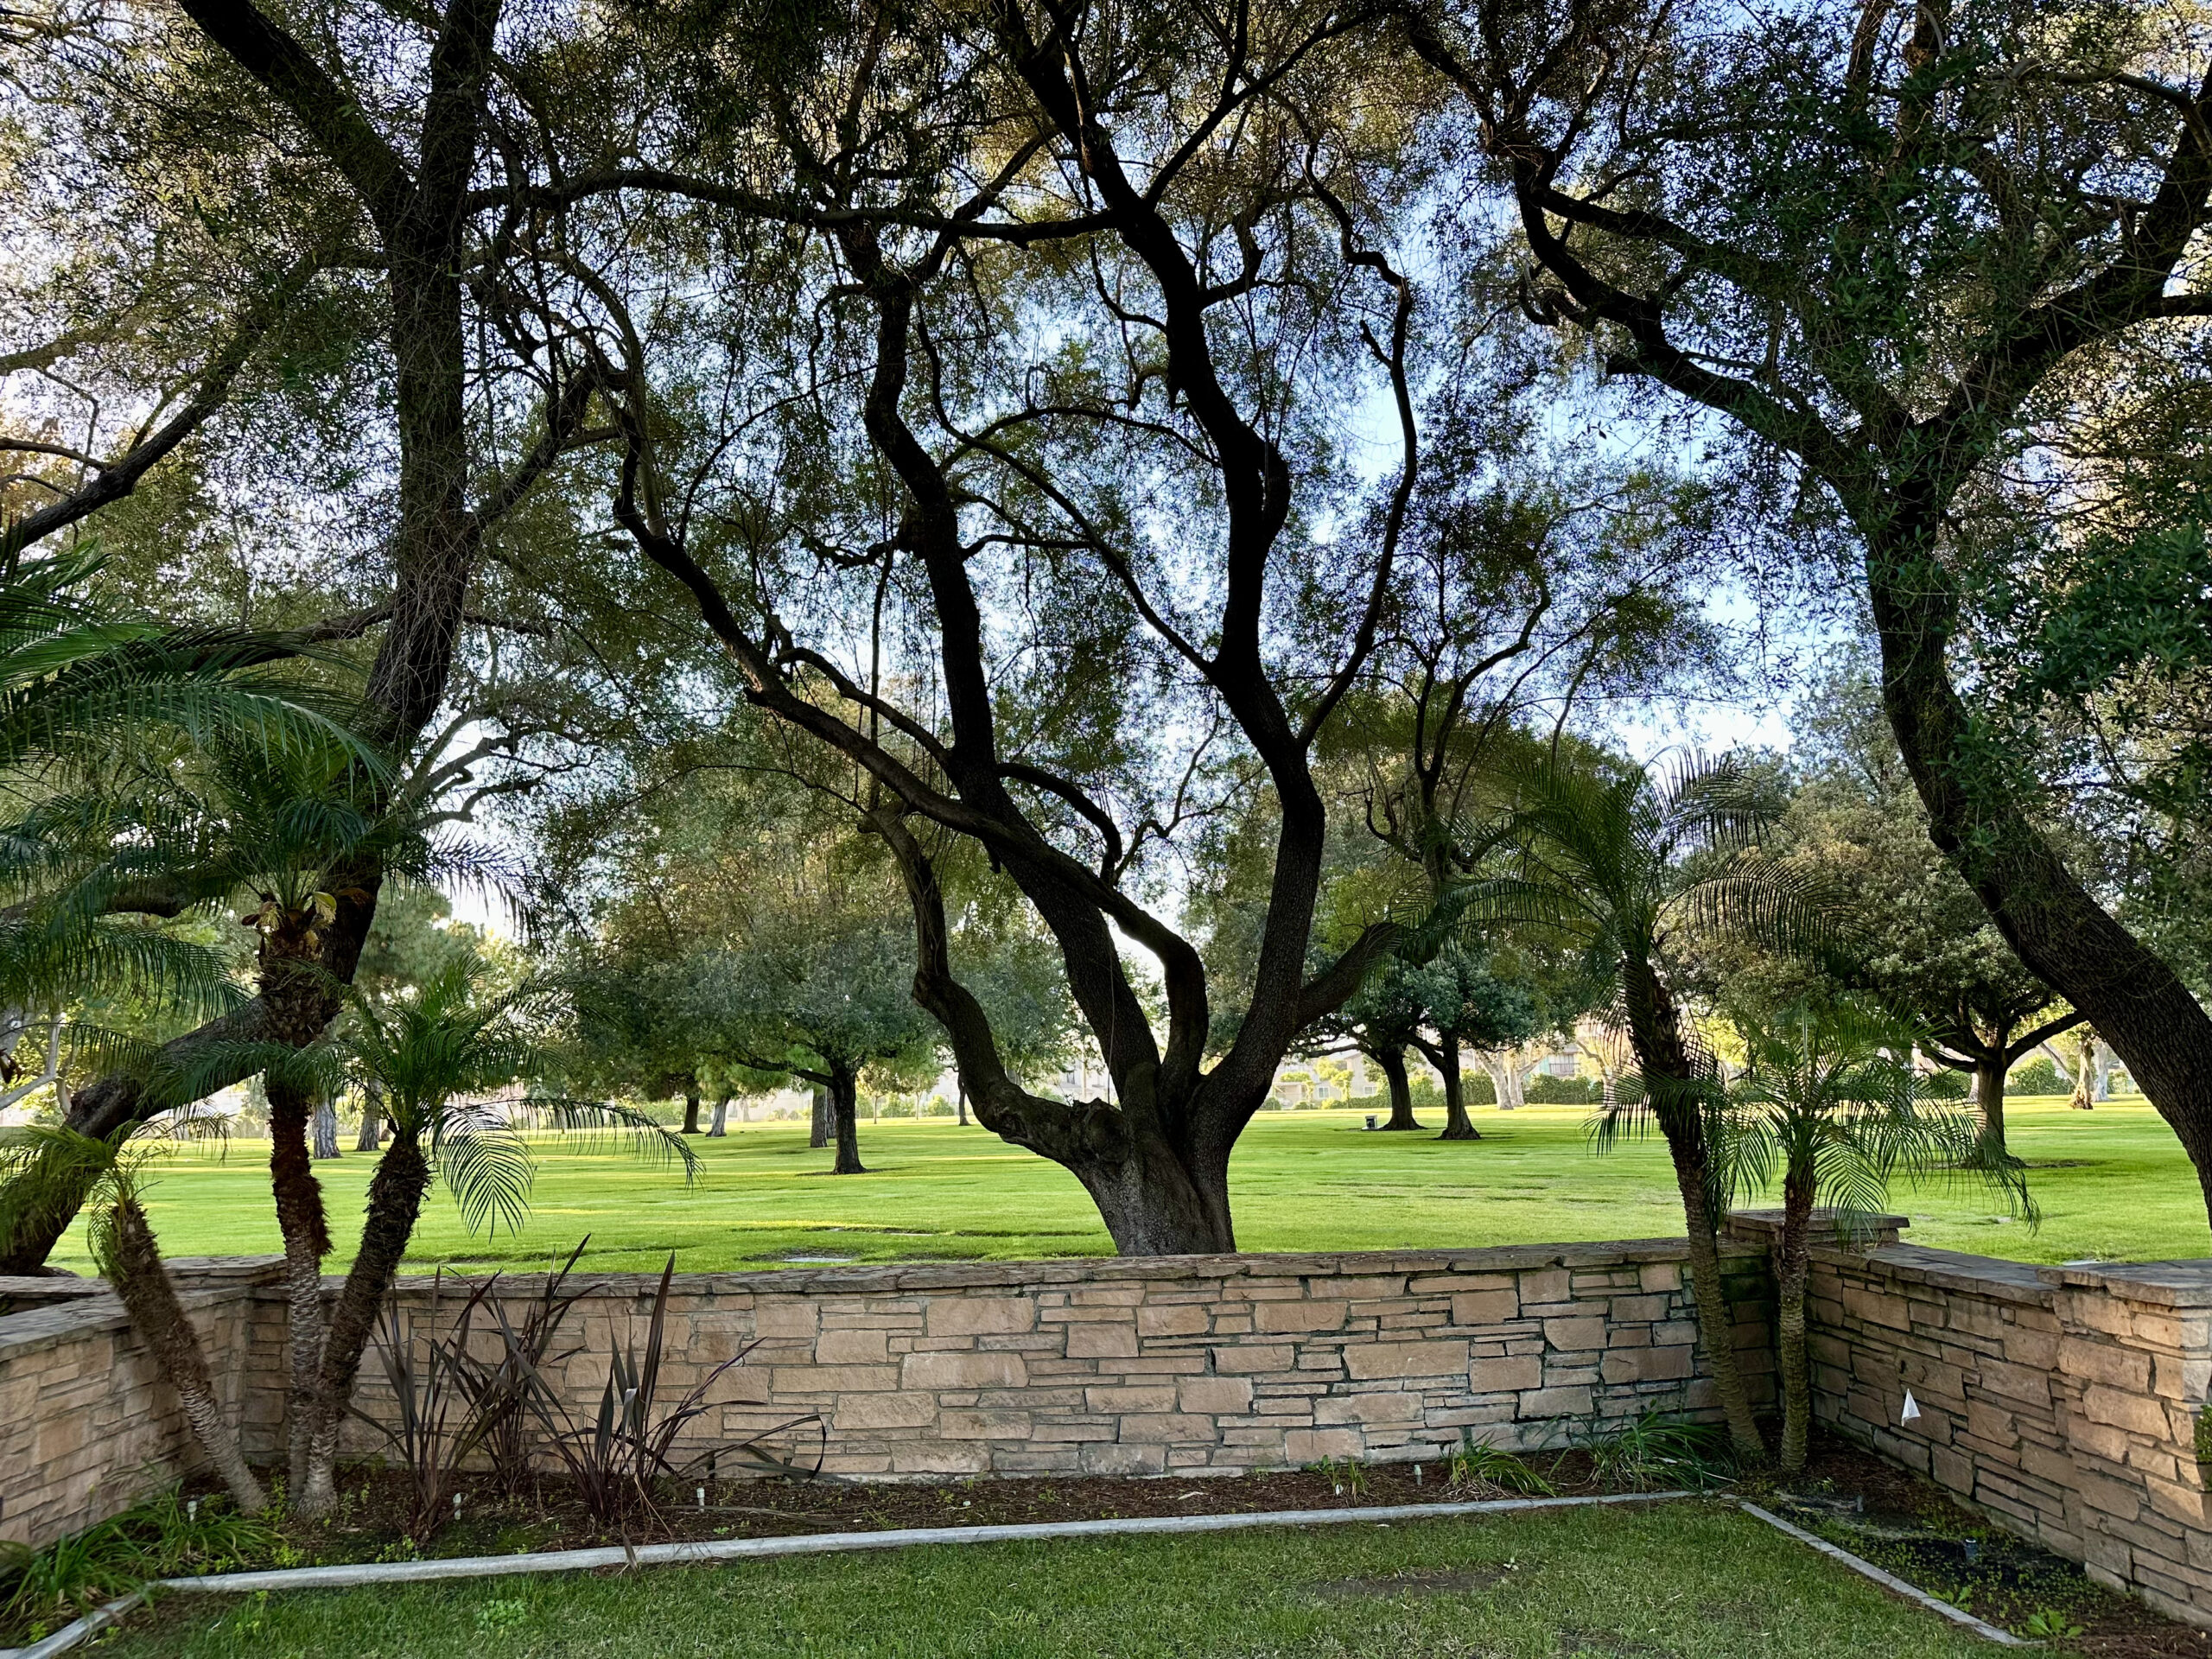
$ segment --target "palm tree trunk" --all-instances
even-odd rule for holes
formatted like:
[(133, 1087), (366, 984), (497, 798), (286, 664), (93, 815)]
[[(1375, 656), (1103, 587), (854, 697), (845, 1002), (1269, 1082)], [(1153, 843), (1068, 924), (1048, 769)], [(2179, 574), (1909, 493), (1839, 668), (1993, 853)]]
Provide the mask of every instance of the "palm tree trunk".
[(304, 1488), (308, 1475), (308, 1435), (305, 1426), (310, 1421), (324, 1346), (324, 1320), (321, 1292), (322, 1261), (331, 1249), (322, 1193), (310, 1159), (306, 1134), (312, 1107), (309, 1094), (295, 1084), (279, 1077), (265, 1080), (270, 1114), (272, 1191), (283, 1250), (290, 1370), (289, 1465), (289, 1491), (297, 1496)]
[(374, 1331), (377, 1313), (404, 1255), (430, 1179), (430, 1169), (415, 1135), (397, 1132), (372, 1179), (360, 1247), (334, 1308), (304, 1427), (308, 1446), (305, 1477), (294, 1502), (302, 1518), (315, 1519), (327, 1515), (335, 1503), (334, 1467), (339, 1440), (362, 1357)]
[(238, 1438), (215, 1395), (212, 1373), (197, 1336), (160, 1257), (158, 1245), (145, 1213), (135, 1199), (125, 1196), (116, 1204), (107, 1268), (110, 1278), (134, 1329), (153, 1354), (161, 1370), (178, 1395), (193, 1435), (213, 1463), (242, 1513), (258, 1514), (267, 1504), (264, 1490), (245, 1459)]
[(1632, 1042), (1675, 1171), (1685, 1216), (1691, 1283), (1700, 1332), (1733, 1446), (1740, 1457), (1761, 1459), (1766, 1452), (1737, 1357), (1732, 1319), (1720, 1271), (1710, 1156), (1697, 1090), (1700, 1086), (1671, 995), (1649, 963), (1630, 956), (1622, 963), (1622, 986)]
[(834, 1122), (836, 1154), (832, 1173), (838, 1174), (866, 1173), (857, 1151), (857, 1111), (856, 1076), (841, 1066), (831, 1066), (830, 1109)]
[(1816, 1177), (1813, 1170), (1793, 1167), (1785, 1174), (1783, 1217), (1777, 1268), (1777, 1355), (1780, 1365), (1783, 1415), (1780, 1463), (1783, 1472), (1795, 1474), (1804, 1469), (1808, 1452), (1812, 1404), (1807, 1335), (1806, 1299), (1809, 1269), (1809, 1245)]
[(1390, 1116), (1383, 1128), (1395, 1131), (1418, 1131), (1424, 1128), (1415, 1118), (1410, 1095), (1409, 1083), (1402, 1050), (1382, 1046), (1370, 1052), (1386, 1080), (1390, 1101)]

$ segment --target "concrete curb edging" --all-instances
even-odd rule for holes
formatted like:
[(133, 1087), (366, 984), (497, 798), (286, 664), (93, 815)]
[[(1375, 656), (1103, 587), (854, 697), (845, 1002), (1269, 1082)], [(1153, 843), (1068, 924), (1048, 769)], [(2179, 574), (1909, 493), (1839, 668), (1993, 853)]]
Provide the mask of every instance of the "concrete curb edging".
[(1794, 1525), (1746, 1499), (1737, 1499), (1738, 1506), (1745, 1512), (1840, 1563), (1895, 1593), (1925, 1608), (1996, 1644), (2008, 1647), (2037, 1648), (2044, 1644), (2012, 1635), (1949, 1603), (1941, 1600), (1833, 1543)]
[(1524, 1498), (1339, 1509), (897, 1529), (576, 1549), (506, 1555), (269, 1570), (159, 1580), (97, 1610), (27, 1648), (0, 1649), (0, 1659), (54, 1659), (145, 1599), (148, 1591), (226, 1593), (318, 1589), (633, 1567), (691, 1564), (940, 1544), (969, 1544), (1167, 1533), (1195, 1533), (1268, 1527), (1375, 1522), (1675, 1500), (1698, 1495), (1682, 1491), (1589, 1497)]
[[(1385, 1506), (882, 1530), (575, 1549), (518, 1554), (255, 1571), (161, 1580), (109, 1603), (27, 1648), (0, 1650), (0, 1659), (54, 1659), (134, 1608), (152, 1591), (216, 1594), (323, 1589), (639, 1567), (684, 1565), (933, 1545), (957, 1545), (1369, 1523), (1676, 1501), (1706, 1496), (1688, 1491), (1589, 1497), (1517, 1498)], [(1741, 1510), (1916, 1603), (2002, 1646), (2037, 1647), (1933, 1597), (1749, 1502), (1738, 1499)]]

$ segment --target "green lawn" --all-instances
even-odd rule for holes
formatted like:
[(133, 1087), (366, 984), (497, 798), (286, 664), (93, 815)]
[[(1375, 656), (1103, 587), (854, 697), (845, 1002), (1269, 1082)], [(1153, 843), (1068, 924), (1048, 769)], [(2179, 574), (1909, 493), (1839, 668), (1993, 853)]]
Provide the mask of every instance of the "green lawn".
[(101, 1649), (115, 1657), (392, 1659), (536, 1659), (907, 1656), (919, 1659), (1038, 1659), (1062, 1656), (1203, 1659), (1967, 1659), (1988, 1647), (1731, 1508), (1675, 1504), (1648, 1510), (1581, 1510), (1410, 1525), (939, 1548), (645, 1572), (635, 1576), (528, 1578), (276, 1596), (221, 1605), (179, 1596)]
[[(912, 1120), (861, 1126), (868, 1175), (836, 1178), (794, 1122), (748, 1126), (720, 1141), (696, 1140), (705, 1171), (689, 1189), (673, 1171), (546, 1139), (531, 1223), (519, 1236), (471, 1236), (442, 1192), (428, 1205), (410, 1263), (532, 1263), (591, 1233), (591, 1263), (604, 1269), (657, 1267), (671, 1249), (686, 1270), (760, 1267), (810, 1255), (857, 1260), (1031, 1258), (1109, 1253), (1109, 1241), (1087, 1198), (1069, 1174), (976, 1128)], [(1246, 1134), (1231, 1169), (1240, 1244), (1253, 1250), (1471, 1246), (1671, 1235), (1681, 1225), (1662, 1149), (1655, 1140), (1594, 1156), (1585, 1141), (1586, 1108), (1534, 1108), (1510, 1114), (1479, 1109), (1480, 1143), (1361, 1131), (1356, 1113), (1262, 1114)], [(2008, 1115), (2015, 1152), (2036, 1166), (2030, 1179), (2045, 1216), (2039, 1231), (2009, 1219), (1980, 1187), (1900, 1189), (1897, 1205), (1913, 1217), (1912, 1242), (2036, 1262), (2211, 1255), (2198, 1185), (2174, 1137), (2146, 1106), (2118, 1104), (2081, 1114), (2054, 1102), (2013, 1103)], [(266, 1252), (279, 1248), (265, 1174), (265, 1142), (238, 1140), (222, 1155), (181, 1153), (160, 1170), (149, 1205), (166, 1250), (175, 1255)], [(353, 1154), (320, 1167), (342, 1258), (349, 1253), (372, 1157)], [(89, 1266), (79, 1230), (54, 1259), (80, 1271)]]

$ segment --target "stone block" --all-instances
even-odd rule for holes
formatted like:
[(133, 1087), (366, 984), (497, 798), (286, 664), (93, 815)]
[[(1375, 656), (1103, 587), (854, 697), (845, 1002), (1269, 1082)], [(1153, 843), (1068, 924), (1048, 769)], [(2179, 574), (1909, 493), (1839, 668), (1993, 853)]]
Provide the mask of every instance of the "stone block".
[(2169, 1425), (2164, 1405), (2155, 1398), (2101, 1385), (2091, 1385), (2083, 1390), (2081, 1404), (2082, 1413), (2093, 1423), (2110, 1425), (2163, 1440), (2169, 1435)]
[(891, 1448), (892, 1469), (901, 1474), (968, 1474), (986, 1472), (991, 1465), (989, 1447), (974, 1442), (912, 1441), (893, 1442)]
[(2058, 1344), (2058, 1367), (2066, 1375), (2130, 1392), (2144, 1395), (2151, 1390), (2151, 1354), (2114, 1344), (2065, 1337)]
[(1463, 1340), (1348, 1344), (1343, 1352), (1346, 1375), (1353, 1380), (1454, 1376), (1464, 1373), (1468, 1366), (1468, 1344)]
[(1145, 1444), (1108, 1442), (1082, 1446), (1079, 1455), (1079, 1466), (1084, 1473), (1103, 1476), (1146, 1476), (1164, 1473), (1166, 1466), (1166, 1446), (1161, 1443)]
[(1291, 1372), (1296, 1362), (1296, 1350), (1288, 1344), (1254, 1344), (1212, 1348), (1211, 1353), (1213, 1371), (1223, 1374), (1251, 1375)]
[(1356, 1430), (1345, 1427), (1291, 1430), (1285, 1436), (1286, 1456), (1290, 1462), (1300, 1465), (1332, 1459), (1361, 1457), (1366, 1448), (1363, 1436)]
[(1205, 1334), (1209, 1327), (1208, 1312), (1204, 1306), (1197, 1305), (1147, 1305), (1136, 1311), (1136, 1329), (1141, 1337), (1160, 1337)]
[(1515, 1290), (1504, 1289), (1454, 1294), (1451, 1299), (1451, 1320), (1454, 1325), (1476, 1326), (1510, 1322), (1519, 1318), (1519, 1297)]
[(845, 1365), (803, 1366), (779, 1366), (771, 1369), (772, 1387), (776, 1395), (891, 1391), (900, 1387), (900, 1370), (887, 1364), (880, 1366)]
[(1655, 1323), (1666, 1319), (1670, 1308), (1671, 1298), (1662, 1294), (1639, 1294), (1632, 1296), (1617, 1295), (1610, 1300), (1609, 1319), (1615, 1325), (1635, 1323)]
[(1564, 1268), (1525, 1270), (1520, 1276), (1518, 1300), (1523, 1306), (1567, 1302), (1571, 1297), (1571, 1276)]
[(839, 1431), (913, 1428), (929, 1425), (936, 1420), (938, 1407), (931, 1395), (893, 1393), (856, 1395), (839, 1399), (831, 1414), (832, 1427)]
[(1135, 1325), (1116, 1322), (1086, 1322), (1068, 1325), (1066, 1352), (1069, 1357), (1135, 1357), (1139, 1351), (1139, 1340)]
[(1335, 1332), (1344, 1328), (1349, 1305), (1343, 1300), (1273, 1300), (1256, 1303), (1254, 1307), (1255, 1331), (1260, 1334), (1274, 1334)]
[(904, 1357), (899, 1374), (899, 1385), (910, 1389), (962, 1389), (1020, 1387), (1028, 1380), (1025, 1358), (1018, 1353), (983, 1351), (980, 1352), (941, 1352), (911, 1354)]
[(1609, 1385), (1684, 1380), (1692, 1376), (1692, 1351), (1685, 1346), (1661, 1348), (1608, 1349), (1600, 1364), (1600, 1376)]
[(1214, 1425), (1210, 1416), (1173, 1413), (1156, 1414), (1132, 1414), (1122, 1416), (1118, 1427), (1118, 1439), (1124, 1443), (1139, 1443), (1211, 1440), (1214, 1438)]
[(1178, 1386), (1181, 1410), (1185, 1412), (1219, 1414), (1245, 1414), (1252, 1409), (1254, 1387), (1249, 1378), (1195, 1376), (1182, 1380)]
[(818, 1327), (819, 1305), (810, 1299), (798, 1297), (764, 1296), (757, 1302), (754, 1312), (755, 1332), (760, 1338), (814, 1337)]
[(1036, 1302), (1029, 1296), (936, 1296), (927, 1303), (925, 1329), (930, 1337), (1001, 1335), (1026, 1333), (1036, 1327)]
[(1032, 1414), (1025, 1411), (963, 1409), (949, 1408), (941, 1413), (939, 1435), (947, 1440), (1030, 1440), (1033, 1430)]
[(1580, 1316), (1545, 1319), (1543, 1327), (1546, 1341), (1554, 1350), (1564, 1352), (1585, 1352), (1605, 1348), (1607, 1325), (1601, 1316)]
[(1087, 1389), (1084, 1392), (1084, 1408), (1094, 1413), (1169, 1412), (1177, 1408), (1177, 1390), (1172, 1382), (1164, 1381), (1157, 1383), (1133, 1386), (1103, 1386)]
[(1422, 1402), (1419, 1395), (1396, 1393), (1330, 1395), (1315, 1402), (1313, 1419), (1316, 1426), (1362, 1424), (1419, 1425), (1423, 1417)]
[(1476, 1359), (1469, 1366), (1469, 1386), (1474, 1393), (1516, 1392), (1541, 1386), (1543, 1365), (1541, 1357), (1533, 1355)]
[(817, 1339), (814, 1357), (818, 1364), (828, 1365), (883, 1363), (887, 1362), (887, 1333), (880, 1330), (842, 1329), (823, 1331)]
[(1523, 1393), (1519, 1399), (1519, 1415), (1523, 1420), (1589, 1416), (1594, 1408), (1593, 1391), (1586, 1385), (1537, 1389)]

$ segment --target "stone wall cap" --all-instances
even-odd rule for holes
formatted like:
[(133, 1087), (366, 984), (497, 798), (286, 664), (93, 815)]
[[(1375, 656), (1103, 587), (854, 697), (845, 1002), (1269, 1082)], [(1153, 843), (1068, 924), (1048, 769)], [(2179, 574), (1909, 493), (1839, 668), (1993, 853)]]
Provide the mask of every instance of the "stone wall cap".
[[(1317, 1253), (1246, 1253), (1135, 1257), (1090, 1257), (1002, 1262), (830, 1265), (739, 1272), (677, 1273), (673, 1285), (683, 1294), (797, 1296), (847, 1294), (880, 1294), (970, 1289), (1036, 1290), (1113, 1282), (1183, 1282), (1246, 1278), (1355, 1278), (1399, 1274), (1488, 1273), (1685, 1261), (1688, 1252), (1685, 1240), (1662, 1238), (1445, 1249), (1412, 1249)], [(658, 1274), (601, 1274), (579, 1268), (567, 1281), (568, 1290), (594, 1297), (650, 1295), (658, 1283)], [(500, 1282), (518, 1294), (535, 1294), (545, 1282), (546, 1274), (503, 1273)], [(1763, 1244), (1723, 1238), (1722, 1255), (1732, 1259), (1763, 1255)], [(421, 1274), (397, 1281), (411, 1292), (428, 1288), (432, 1277)], [(325, 1293), (334, 1293), (342, 1280), (334, 1274), (324, 1280)]]
[[(1780, 1208), (1732, 1209), (1726, 1219), (1729, 1229), (1739, 1229), (1764, 1238), (1779, 1236), (1786, 1214)], [(1910, 1227), (1910, 1217), (1903, 1215), (1870, 1214), (1859, 1216), (1853, 1224), (1862, 1236), (1890, 1236), (1882, 1242), (1894, 1242), (1895, 1235)], [(1811, 1211), (1815, 1240), (1833, 1240), (1836, 1235), (1836, 1218), (1841, 1212), (1831, 1207), (1819, 1206)]]
[(2212, 1260), (2196, 1259), (2131, 1263), (2071, 1264), (2044, 1267), (2037, 1270), (2038, 1276), (2046, 1285), (2101, 1289), (2126, 1299), (2155, 1305), (2180, 1307), (2212, 1306)]
[(2055, 1290), (2034, 1266), (1916, 1245), (1887, 1244), (1869, 1251), (1815, 1250), (1817, 1260), (1847, 1269), (1873, 1270), (1902, 1282), (1918, 1283), (2002, 1300), (2050, 1306)]

